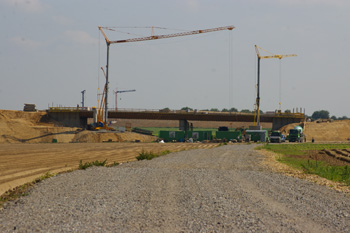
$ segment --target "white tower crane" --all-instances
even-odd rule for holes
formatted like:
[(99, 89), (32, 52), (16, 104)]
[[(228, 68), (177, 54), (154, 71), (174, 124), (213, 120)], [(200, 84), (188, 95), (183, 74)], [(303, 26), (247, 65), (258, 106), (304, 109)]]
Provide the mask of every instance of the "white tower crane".
[(104, 27), (98, 26), (98, 27), (105, 39), (107, 47), (107, 54), (106, 75), (105, 96), (105, 118), (104, 120), (106, 124), (108, 121), (108, 88), (109, 80), (108, 82), (109, 68), (109, 48), (111, 44), (124, 43), (132, 42), (136, 42), (152, 40), (163, 39), (176, 37), (193, 35), (198, 34), (213, 32), (224, 30), (232, 30), (236, 27), (232, 26), (218, 27), (216, 28), (200, 30), (186, 32), (170, 34), (162, 35), (152, 35), (147, 37), (135, 38), (120, 40), (113, 41), (109, 40), (103, 29), (109, 30), (109, 28), (108, 27)]

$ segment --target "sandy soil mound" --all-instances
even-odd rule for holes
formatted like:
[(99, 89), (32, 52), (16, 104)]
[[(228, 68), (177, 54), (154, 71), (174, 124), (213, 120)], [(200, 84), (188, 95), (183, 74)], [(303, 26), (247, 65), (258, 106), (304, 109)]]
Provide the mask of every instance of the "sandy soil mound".
[(54, 125), (54, 123), (49, 121), (45, 112), (29, 112), (6, 110), (0, 110), (0, 143), (51, 143), (55, 139), (58, 143), (81, 142), (102, 142), (109, 141), (118, 142), (133, 141), (148, 142), (155, 141), (156, 137), (149, 136), (126, 132), (127, 133), (120, 133), (83, 131), (79, 128), (69, 127), (58, 127)]
[[(304, 133), (307, 137), (307, 141), (311, 141), (312, 138), (314, 138), (316, 142), (348, 142), (350, 137), (350, 120), (338, 120), (340, 121), (328, 122), (319, 123), (313, 122), (305, 122)], [(296, 123), (285, 126), (280, 129), (283, 133), (287, 134), (289, 130), (300, 124)]]
[(144, 135), (130, 132), (117, 133), (109, 132), (103, 132), (87, 131), (84, 131), (77, 133), (73, 139), (72, 142), (85, 142), (89, 143), (98, 142), (129, 142), (133, 141), (146, 142), (150, 142), (154, 141), (158, 138), (157, 137)]

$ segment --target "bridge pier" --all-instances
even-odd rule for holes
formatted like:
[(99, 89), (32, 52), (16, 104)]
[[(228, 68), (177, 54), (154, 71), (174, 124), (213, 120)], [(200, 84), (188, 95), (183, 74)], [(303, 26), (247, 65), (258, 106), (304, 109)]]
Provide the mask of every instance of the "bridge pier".
[(189, 122), (185, 119), (181, 119), (183, 120), (179, 120), (179, 130), (183, 131), (187, 131), (189, 128)]
[(272, 130), (278, 130), (284, 126), (290, 124), (295, 123), (299, 123), (303, 121), (304, 119), (295, 118), (281, 117), (277, 117), (273, 118)]

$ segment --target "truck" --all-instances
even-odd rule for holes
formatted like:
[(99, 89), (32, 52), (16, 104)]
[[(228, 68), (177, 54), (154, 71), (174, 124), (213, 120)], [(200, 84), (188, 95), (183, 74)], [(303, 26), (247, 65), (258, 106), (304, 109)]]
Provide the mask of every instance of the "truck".
[(297, 126), (295, 127), (293, 128), (295, 129), (290, 129), (289, 132), (288, 138), (289, 142), (302, 142), (303, 140), (303, 128), (301, 126)]
[(270, 138), (270, 142), (273, 143), (279, 143), (283, 142), (284, 138), (283, 140), (283, 134), (279, 131), (273, 131), (271, 134)]

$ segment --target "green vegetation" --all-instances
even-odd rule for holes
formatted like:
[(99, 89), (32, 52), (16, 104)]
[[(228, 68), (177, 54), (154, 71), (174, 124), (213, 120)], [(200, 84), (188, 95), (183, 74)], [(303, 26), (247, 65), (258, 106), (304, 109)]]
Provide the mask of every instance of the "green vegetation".
[(340, 166), (330, 165), (327, 161), (323, 161), (318, 158), (318, 151), (325, 149), (329, 150), (332, 149), (343, 149), (350, 148), (350, 144), (311, 144), (306, 143), (302, 144), (292, 144), (294, 145), (287, 144), (275, 145), (267, 144), (256, 149), (266, 149), (279, 154), (277, 161), (278, 161), (292, 167), (303, 171), (308, 174), (315, 174), (317, 175), (333, 181), (342, 182), (350, 186), (350, 169), (348, 165)]
[(79, 167), (79, 169), (85, 170), (86, 169), (89, 167), (96, 166), (106, 166), (107, 159), (103, 161), (99, 161), (97, 160), (92, 162), (88, 162), (82, 163), (82, 160), (80, 160)]
[(118, 163), (114, 161), (112, 164), (106, 165), (108, 167), (114, 167), (119, 165), (121, 163)]
[(154, 158), (158, 157), (171, 153), (169, 150), (166, 150), (159, 153), (155, 153), (151, 151), (147, 152), (147, 151), (142, 150), (142, 152), (138, 154), (140, 155), (136, 157), (138, 161), (139, 160), (150, 160)]
[(330, 118), (330, 114), (329, 111), (325, 110), (319, 110), (321, 111), (316, 111), (312, 114), (311, 118), (314, 119), (328, 119)]
[(4, 194), (0, 196), (0, 206), (1, 208), (3, 204), (8, 201), (15, 200), (22, 196), (26, 196), (28, 195), (28, 191), (31, 187), (40, 182), (51, 177), (55, 176), (57, 174), (53, 174), (48, 171), (43, 175), (33, 181), (17, 187), (4, 193)]
[(319, 144), (307, 143), (304, 143), (300, 144), (266, 144), (265, 146), (257, 148), (258, 149), (266, 149), (274, 152), (277, 153), (285, 155), (307, 155), (309, 151), (313, 150), (334, 149), (343, 149), (350, 148), (350, 144)]

